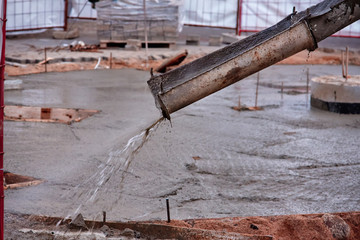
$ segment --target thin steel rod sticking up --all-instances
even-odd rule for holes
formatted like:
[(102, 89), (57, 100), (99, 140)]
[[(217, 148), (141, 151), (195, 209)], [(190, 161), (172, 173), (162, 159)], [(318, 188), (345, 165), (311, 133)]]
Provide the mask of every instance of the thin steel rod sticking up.
[(255, 105), (255, 109), (257, 107), (258, 99), (258, 92), (259, 84), (260, 76), (260, 72), (257, 73), (257, 77), (256, 92)]
[(346, 68), (345, 68), (346, 82), (348, 79), (348, 71), (349, 57), (349, 49), (350, 48), (346, 47)]

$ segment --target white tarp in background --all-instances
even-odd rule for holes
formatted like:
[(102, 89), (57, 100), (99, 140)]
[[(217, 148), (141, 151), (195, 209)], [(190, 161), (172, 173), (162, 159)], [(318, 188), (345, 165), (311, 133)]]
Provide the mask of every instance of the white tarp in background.
[[(271, 26), (275, 24), (284, 18), (292, 12), (294, 5), (297, 12), (305, 10), (309, 7), (318, 3), (323, 0), (306, 0), (302, 1), (296, 0), (278, 0), (271, 2), (271, 0), (266, 2), (262, 0), (243, 0), (241, 8), (241, 31), (260, 31)], [(360, 22), (357, 21), (334, 35), (355, 36), (360, 36)]]
[(59, 27), (64, 26), (64, 0), (7, 0), (7, 19), (6, 30), (22, 30), (44, 28), (55, 27)]
[[(309, 7), (323, 1), (321, 0), (265, 0), (243, 0), (241, 6), (241, 25), (240, 27), (242, 31), (260, 31), (275, 24), (284, 18), (292, 12), (294, 5), (297, 11), (302, 11)], [(238, 1), (240, 4), (240, 0), (185, 0), (185, 19), (184, 24), (188, 24), (206, 26), (236, 28), (237, 19)], [(357, 21), (334, 35), (349, 36), (360, 36), (360, 22)]]
[(146, 13), (144, 10), (144, 0), (115, 0), (103, 0), (95, 4), (98, 12), (98, 35), (100, 39), (124, 40), (129, 39), (136, 39), (145, 40), (145, 29), (147, 29), (147, 38), (151, 41), (176, 41), (179, 32), (181, 32), (183, 15), (183, 1), (177, 0), (146, 0)]
[(263, 1), (255, 0), (243, 0), (241, 7), (241, 14), (242, 12), (241, 20), (241, 24), (243, 29), (250, 30), (255, 30), (257, 31), (262, 30), (275, 24), (284, 18), (288, 15), (292, 13), (293, 8), (295, 5), (296, 11), (301, 11), (321, 1), (322, 0), (307, 0), (303, 1), (295, 0), (287, 0), (273, 1), (275, 2), (267, 1), (265, 4)]
[(69, 0), (69, 5), (72, 5), (72, 9), (69, 16), (71, 17), (80, 18), (97, 18), (97, 13), (96, 9), (93, 9), (90, 2), (87, 0)]
[[(38, 28), (56, 27), (64, 25), (64, 0), (8, 0), (8, 15), (7, 30), (29, 29)], [(297, 11), (301, 11), (321, 1), (322, 0), (266, 0), (243, 0), (241, 7), (241, 31), (259, 31), (273, 25), (292, 12), (293, 6), (295, 6)], [(238, 3), (241, 0), (184, 0), (184, 24), (218, 27), (236, 28), (237, 20)], [(96, 11), (91, 8), (91, 4), (86, 0), (70, 0), (73, 8), (70, 14), (71, 17), (90, 18), (97, 18)], [(358, 21), (337, 33), (336, 35), (340, 35), (358, 37), (360, 36), (360, 22)], [(175, 1), (183, 1), (181, 0), (172, 0)]]
[(184, 8), (185, 12), (185, 17), (184, 24), (197, 25), (217, 27), (221, 27), (236, 28), (237, 18), (237, 12), (238, 0), (185, 0)]

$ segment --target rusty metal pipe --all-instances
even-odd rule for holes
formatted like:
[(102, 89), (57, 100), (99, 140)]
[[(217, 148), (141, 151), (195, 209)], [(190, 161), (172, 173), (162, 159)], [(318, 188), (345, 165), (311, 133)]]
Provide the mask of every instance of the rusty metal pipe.
[(315, 47), (313, 39), (305, 21), (288, 30), (278, 35), (258, 46), (233, 59), (229, 60), (226, 64), (221, 65), (209, 71), (166, 92), (159, 95), (160, 100), (164, 103), (169, 113), (174, 112), (191, 103), (209, 95), (242, 79), (280, 61), (285, 58), (305, 49), (311, 49)]
[[(317, 48), (317, 42), (331, 35), (340, 29), (345, 27), (360, 18), (360, 9), (358, 1), (350, 0), (326, 0), (300, 13), (295, 12), (291, 14), (277, 24), (260, 32), (212, 53), (183, 66), (161, 75), (151, 77), (148, 84), (154, 96), (157, 107), (161, 109), (163, 116), (170, 119), (170, 114), (184, 107), (232, 84), (244, 78), (305, 49), (312, 51)], [(327, 22), (334, 26), (325, 29)], [(333, 22), (335, 18), (342, 18), (337, 22)]]
[[(172, 81), (166, 82), (163, 80), (164, 74), (149, 80), (149, 85), (153, 84), (155, 81), (160, 80), (160, 87), (154, 95), (157, 100), (158, 105), (161, 109), (165, 117), (170, 118), (170, 114), (186, 106), (211, 94), (269, 66), (304, 49), (312, 49), (316, 47), (312, 36), (306, 22), (304, 20), (287, 31), (282, 32), (259, 45), (253, 47), (247, 51), (229, 60), (225, 63), (214, 67), (213, 68), (186, 81), (174, 86)], [(210, 55), (205, 57), (218, 57)], [(194, 60), (193, 64), (198, 63)], [(170, 70), (169, 74), (174, 72)]]

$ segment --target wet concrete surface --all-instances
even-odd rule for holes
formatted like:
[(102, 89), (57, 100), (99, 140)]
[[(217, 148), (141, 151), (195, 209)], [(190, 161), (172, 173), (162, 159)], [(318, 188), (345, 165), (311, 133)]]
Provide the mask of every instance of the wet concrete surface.
[[(42, 74), (23, 76), (24, 90), (6, 92), (5, 97), (6, 104), (19, 104), (35, 106), (97, 109), (102, 112), (80, 122), (69, 125), (47, 123), (5, 122), (5, 169), (11, 172), (43, 179), (45, 183), (32, 187), (6, 191), (5, 211), (39, 215), (62, 216), (72, 215), (77, 210), (86, 218), (102, 219), (102, 211), (107, 211), (108, 220), (143, 220), (166, 219), (165, 199), (170, 198), (171, 218), (178, 219), (212, 217), (269, 215), (351, 211), (360, 211), (360, 160), (358, 141), (360, 134), (360, 116), (335, 114), (311, 108), (308, 94), (281, 96), (280, 89), (260, 86), (258, 105), (264, 107), (263, 111), (235, 111), (230, 108), (237, 105), (240, 95), (242, 104), (253, 107), (255, 101), (256, 75), (251, 76), (172, 115), (172, 128), (168, 122), (162, 121), (157, 125), (143, 144), (138, 142), (142, 135), (133, 139), (124, 151), (129, 139), (139, 134), (161, 116), (146, 85), (150, 73), (124, 69)], [(306, 69), (309, 67), (310, 77), (333, 74), (341, 74), (341, 66), (297, 66), (277, 65), (260, 72), (260, 82), (266, 82), (279, 86), (283, 81), (285, 86), (306, 86)], [(360, 67), (349, 66), (350, 74), (360, 74)], [(133, 154), (131, 149), (136, 149), (139, 145), (143, 146)]]

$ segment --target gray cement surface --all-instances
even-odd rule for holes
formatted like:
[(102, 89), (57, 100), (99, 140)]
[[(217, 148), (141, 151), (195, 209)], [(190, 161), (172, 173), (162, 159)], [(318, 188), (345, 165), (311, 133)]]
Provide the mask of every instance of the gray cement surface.
[[(165, 121), (159, 123), (150, 133), (147, 141), (142, 142), (144, 130), (160, 116), (146, 83), (150, 73), (134, 70), (123, 69), (119, 70), (102, 70), (39, 74), (22, 77), (24, 90), (7, 91), (5, 95), (6, 104), (53, 107), (81, 108), (102, 110), (99, 114), (72, 125), (24, 122), (5, 122), (5, 169), (11, 172), (44, 179), (45, 183), (31, 187), (6, 191), (5, 212), (24, 213), (65, 217), (80, 211), (86, 219), (102, 220), (102, 211), (107, 211), (108, 220), (139, 220), (166, 219), (165, 199), (169, 197), (172, 219), (212, 217), (272, 215), (285, 214), (354, 211), (360, 211), (360, 157), (359, 153), (360, 115), (341, 115), (310, 108), (309, 95), (305, 94), (281, 96), (279, 88), (260, 86), (258, 104), (264, 107), (264, 111), (240, 112), (230, 109), (238, 104), (239, 95), (243, 105), (254, 106), (256, 75), (251, 76), (215, 94), (172, 114), (172, 127)], [(310, 68), (310, 77), (332, 74), (341, 74), (341, 67), (320, 65), (312, 66), (296, 66), (276, 65), (260, 72), (260, 82), (289, 87), (306, 87), (306, 67)], [(350, 74), (360, 74), (360, 67), (349, 66)]]

